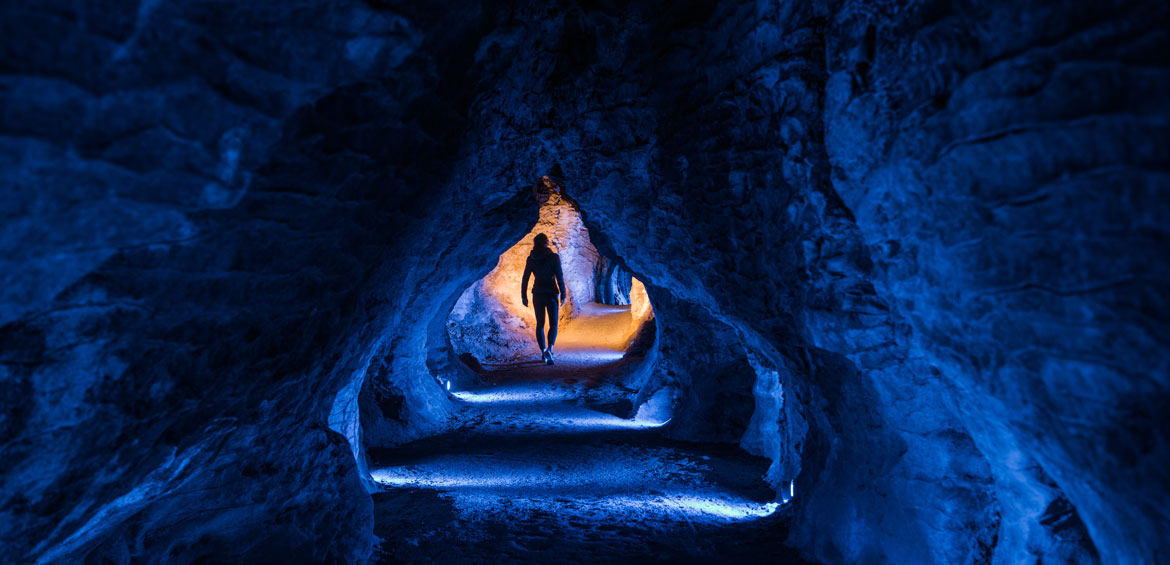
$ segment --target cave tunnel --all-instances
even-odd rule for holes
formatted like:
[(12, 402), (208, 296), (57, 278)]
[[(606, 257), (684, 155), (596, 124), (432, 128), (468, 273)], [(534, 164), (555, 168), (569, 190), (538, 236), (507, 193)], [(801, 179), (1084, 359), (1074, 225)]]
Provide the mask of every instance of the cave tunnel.
[[(1170, 343), (1168, 248), (1170, 219), (1170, 4), (1159, 1), (694, 1), (427, 2), (294, 0), (286, 2), (48, 0), (4, 5), (0, 63), (0, 219), (0, 563), (371, 563), (418, 562), (1159, 563), (1170, 561)], [(568, 278), (552, 366), (544, 362), (517, 280), (538, 232), (547, 234)]]

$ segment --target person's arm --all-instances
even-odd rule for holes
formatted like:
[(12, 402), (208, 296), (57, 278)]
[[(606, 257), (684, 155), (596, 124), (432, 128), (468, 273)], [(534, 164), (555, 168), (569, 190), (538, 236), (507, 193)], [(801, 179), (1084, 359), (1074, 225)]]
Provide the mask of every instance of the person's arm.
[(528, 306), (527, 290), (529, 279), (532, 273), (531, 265), (531, 261), (526, 261), (525, 268), (523, 273), (521, 291), (522, 303), (524, 306)]
[(560, 304), (563, 305), (567, 295), (567, 289), (564, 281), (562, 268), (559, 256), (558, 255), (556, 263), (556, 280), (560, 294)]

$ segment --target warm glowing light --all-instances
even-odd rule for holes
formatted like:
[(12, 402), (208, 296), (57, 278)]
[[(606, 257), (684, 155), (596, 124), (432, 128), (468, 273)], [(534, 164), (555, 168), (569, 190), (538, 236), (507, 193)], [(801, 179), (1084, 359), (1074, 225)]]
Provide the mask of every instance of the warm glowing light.
[(640, 325), (644, 321), (652, 317), (653, 313), (647, 292), (643, 283), (636, 278), (632, 278), (631, 282), (630, 301), (630, 311), (636, 325)]
[(508, 315), (526, 331), (535, 325), (535, 318), (531, 307), (522, 305), (520, 291), (523, 271), (536, 234), (543, 233), (549, 237), (551, 247), (560, 256), (565, 280), (569, 290), (565, 307), (561, 311), (560, 321), (566, 322), (576, 315), (581, 305), (593, 299), (594, 267), (600, 257), (589, 238), (580, 215), (570, 202), (562, 198), (559, 192), (555, 192), (540, 208), (538, 221), (532, 230), (519, 241), (500, 256), (496, 267), (483, 280), (484, 290), (506, 309)]
[(646, 290), (640, 280), (631, 280), (630, 306), (608, 306), (595, 303), (597, 268), (602, 258), (591, 242), (580, 214), (574, 205), (562, 196), (560, 187), (556, 184), (548, 194), (539, 211), (539, 218), (534, 228), (500, 256), (494, 269), (464, 292), (452, 309), (450, 338), (458, 353), (470, 352), (482, 365), (505, 363), (538, 356), (534, 338), (535, 316), (532, 307), (523, 304), (520, 290), (523, 272), (536, 234), (543, 233), (549, 237), (551, 247), (560, 257), (568, 294), (559, 316), (562, 335), (572, 321), (588, 318), (590, 314), (628, 313), (619, 326), (605, 329), (605, 335), (596, 335), (591, 344), (610, 350), (596, 360), (608, 361), (620, 359), (642, 324), (653, 316)]

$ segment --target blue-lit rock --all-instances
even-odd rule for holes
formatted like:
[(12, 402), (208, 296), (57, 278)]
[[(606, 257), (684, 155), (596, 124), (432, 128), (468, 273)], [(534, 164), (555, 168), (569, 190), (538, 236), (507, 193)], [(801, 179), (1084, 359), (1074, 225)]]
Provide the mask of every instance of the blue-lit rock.
[(369, 556), (376, 540), (362, 445), (396, 445), (444, 429), (451, 407), (435, 376), (455, 376), (444, 325), (457, 297), (532, 225), (537, 210), (527, 186), (556, 167), (581, 208), (595, 246), (647, 285), (659, 332), (653, 369), (635, 401), (674, 397), (672, 437), (735, 442), (774, 461), (767, 480), (780, 492), (792, 488), (786, 543), (807, 558), (827, 562), (1158, 562), (1168, 555), (1167, 419), (1170, 363), (1166, 342), (1168, 205), (1170, 8), (1163, 2), (769, 2), (560, 6), (532, 3), (280, 2), (71, 2), (47, 0), (3, 7), (0, 91), (0, 400), (0, 545), (13, 561), (353, 561)]

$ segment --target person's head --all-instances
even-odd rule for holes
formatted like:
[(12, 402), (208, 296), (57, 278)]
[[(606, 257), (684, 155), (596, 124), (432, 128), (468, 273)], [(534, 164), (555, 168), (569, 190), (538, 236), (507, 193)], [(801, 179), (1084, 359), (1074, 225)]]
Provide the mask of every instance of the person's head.
[(545, 234), (541, 233), (535, 236), (533, 241), (533, 245), (534, 249), (543, 248), (547, 249), (549, 245), (549, 239)]

